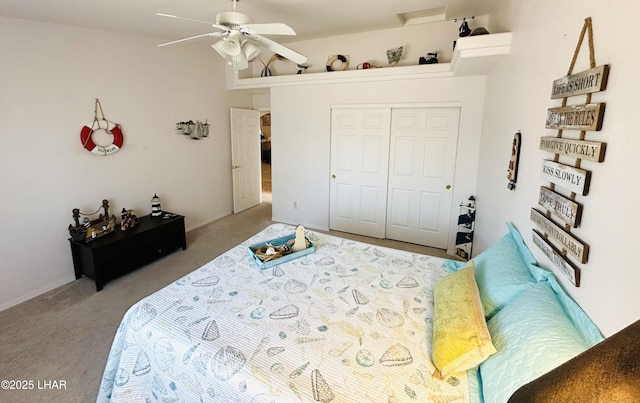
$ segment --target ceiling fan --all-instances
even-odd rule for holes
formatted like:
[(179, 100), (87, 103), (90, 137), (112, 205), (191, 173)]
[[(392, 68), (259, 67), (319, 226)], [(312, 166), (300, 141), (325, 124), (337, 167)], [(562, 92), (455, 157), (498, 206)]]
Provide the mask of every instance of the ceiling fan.
[(233, 11), (217, 13), (215, 23), (160, 13), (155, 15), (210, 25), (219, 31), (210, 32), (161, 44), (157, 47), (168, 46), (205, 37), (220, 37), (223, 38), (210, 46), (226, 59), (228, 63), (233, 66), (236, 71), (248, 68), (248, 63), (258, 55), (261, 47), (269, 50), (300, 65), (307, 61), (307, 57), (261, 35), (296, 35), (295, 30), (283, 23), (253, 23), (252, 18), (237, 11), (237, 0), (233, 0)]

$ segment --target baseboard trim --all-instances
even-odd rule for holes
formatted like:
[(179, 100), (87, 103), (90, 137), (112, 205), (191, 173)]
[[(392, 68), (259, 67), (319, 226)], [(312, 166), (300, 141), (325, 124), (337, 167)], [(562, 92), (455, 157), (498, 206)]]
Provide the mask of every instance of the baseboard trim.
[(65, 277), (58, 281), (47, 285), (38, 289), (32, 291), (26, 294), (14, 299), (1, 304), (0, 305), (0, 312), (5, 310), (32, 299), (40, 296), (50, 291), (69, 283), (75, 281), (75, 275), (71, 275)]

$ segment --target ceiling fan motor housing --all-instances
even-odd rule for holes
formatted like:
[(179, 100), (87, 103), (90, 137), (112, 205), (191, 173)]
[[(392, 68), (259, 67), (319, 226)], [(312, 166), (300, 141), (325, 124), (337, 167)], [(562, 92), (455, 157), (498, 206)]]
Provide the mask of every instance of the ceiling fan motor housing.
[(220, 25), (229, 26), (236, 26), (249, 24), (253, 23), (252, 18), (245, 14), (234, 11), (229, 11), (227, 12), (222, 12), (217, 14), (216, 19), (216, 24)]

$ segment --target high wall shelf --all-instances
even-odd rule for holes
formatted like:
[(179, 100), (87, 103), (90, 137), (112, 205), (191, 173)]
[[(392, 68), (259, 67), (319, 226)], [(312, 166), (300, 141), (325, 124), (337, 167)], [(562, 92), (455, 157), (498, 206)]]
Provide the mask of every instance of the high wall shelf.
[(506, 55), (510, 53), (511, 37), (511, 32), (468, 37), (458, 38), (451, 62), (434, 64), (387, 67), (374, 69), (295, 74), (278, 76), (239, 78), (236, 72), (228, 69), (227, 88), (235, 90), (244, 89), (254, 89), (300, 85), (347, 83), (385, 80), (397, 80), (478, 75), (485, 75)]

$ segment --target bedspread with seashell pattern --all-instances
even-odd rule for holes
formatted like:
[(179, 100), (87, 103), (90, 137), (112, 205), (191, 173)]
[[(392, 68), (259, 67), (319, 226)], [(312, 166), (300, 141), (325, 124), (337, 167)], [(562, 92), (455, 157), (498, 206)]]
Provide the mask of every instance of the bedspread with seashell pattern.
[(137, 303), (128, 310), (116, 333), (102, 379), (97, 400), (120, 402), (152, 401), (173, 402), (463, 402), (469, 401), (467, 376), (463, 372), (444, 382), (433, 377), (434, 369), (430, 357), (434, 284), (447, 273), (445, 259), (371, 245), (307, 230), (307, 236), (316, 246), (316, 252), (261, 271), (247, 253), (247, 246), (293, 233), (294, 227), (282, 224), (274, 224), (198, 269)]

